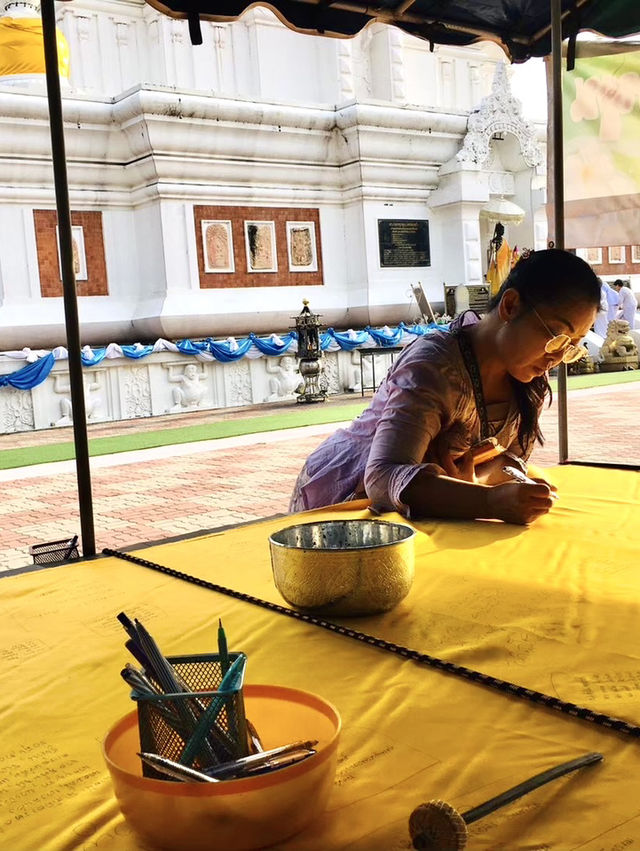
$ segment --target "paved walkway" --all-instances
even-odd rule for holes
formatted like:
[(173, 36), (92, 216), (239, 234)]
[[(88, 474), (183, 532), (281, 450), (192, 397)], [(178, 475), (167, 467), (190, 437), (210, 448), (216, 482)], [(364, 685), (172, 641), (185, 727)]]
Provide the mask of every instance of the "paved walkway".
[[(121, 547), (286, 512), (289, 496), (296, 476), (306, 456), (340, 424), (330, 424), (167, 447), (95, 458), (92, 462), (92, 480), (97, 547)], [(0, 571), (29, 564), (28, 545), (70, 537), (79, 531), (79, 523), (74, 462), (63, 462), (0, 472)], [(572, 459), (640, 464), (640, 383), (569, 392), (570, 448)], [(542, 424), (548, 441), (535, 451), (532, 460), (544, 467), (558, 462), (557, 408), (555, 404), (543, 413)], [(91, 435), (129, 430), (135, 425), (130, 422), (91, 429)], [(167, 426), (185, 424), (189, 415), (161, 419)], [(51, 441), (51, 432), (29, 435), (28, 441)], [(195, 421), (214, 418), (211, 412), (194, 414)], [(238, 416), (260, 415), (262, 408), (239, 412)], [(144, 428), (161, 427), (157, 419), (139, 424)], [(331, 404), (353, 403), (353, 396)]]

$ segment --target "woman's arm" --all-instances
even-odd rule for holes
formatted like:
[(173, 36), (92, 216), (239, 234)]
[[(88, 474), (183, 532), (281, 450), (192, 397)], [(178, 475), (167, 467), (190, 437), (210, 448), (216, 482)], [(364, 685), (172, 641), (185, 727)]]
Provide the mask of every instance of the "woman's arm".
[(470, 482), (445, 476), (437, 476), (419, 471), (402, 492), (401, 499), (410, 509), (412, 516), (425, 516), (464, 519), (497, 519), (506, 522), (526, 525), (548, 512), (553, 504), (549, 487), (544, 484), (522, 484), (515, 481), (493, 486)]

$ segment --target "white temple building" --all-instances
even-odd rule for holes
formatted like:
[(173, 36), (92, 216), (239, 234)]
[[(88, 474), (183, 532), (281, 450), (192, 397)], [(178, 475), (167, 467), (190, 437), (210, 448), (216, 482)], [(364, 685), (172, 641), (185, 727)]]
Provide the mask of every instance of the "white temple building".
[[(409, 287), (419, 281), (434, 308), (444, 310), (444, 285), (483, 285), (493, 221), (480, 213), (493, 201), (504, 198), (522, 209), (522, 223), (506, 225), (510, 246), (545, 247), (545, 123), (528, 121), (512, 92), (502, 52), (490, 42), (467, 48), (435, 46), (386, 25), (372, 25), (353, 39), (318, 38), (288, 31), (268, 9), (255, 7), (233, 24), (202, 23), (203, 45), (191, 45), (186, 22), (164, 17), (141, 0), (76, 0), (58, 6), (58, 26), (70, 49), (69, 81), (63, 88), (63, 106), (82, 343), (90, 346), (287, 332), (305, 297), (327, 326), (346, 330), (408, 322), (420, 317)], [(10, 67), (0, 53), (0, 110), (0, 350), (51, 349), (65, 344), (64, 324), (45, 77)], [(92, 407), (97, 420), (163, 413), (181, 406), (169, 373), (185, 369), (183, 355), (157, 354), (135, 364), (117, 357), (87, 371), (101, 404)], [(203, 391), (182, 407), (221, 407), (263, 401), (274, 395), (273, 375), (261, 361), (201, 364)], [(61, 359), (45, 383), (29, 392), (0, 387), (0, 432), (45, 427), (65, 420), (65, 364)], [(353, 354), (339, 351), (329, 372), (332, 393), (349, 385), (354, 366)], [(38, 7), (14, 0), (6, 5), (5, 18), (38, 17)], [(19, 368), (21, 362), (0, 357), (0, 374)], [(15, 394), (32, 397), (16, 414)]]

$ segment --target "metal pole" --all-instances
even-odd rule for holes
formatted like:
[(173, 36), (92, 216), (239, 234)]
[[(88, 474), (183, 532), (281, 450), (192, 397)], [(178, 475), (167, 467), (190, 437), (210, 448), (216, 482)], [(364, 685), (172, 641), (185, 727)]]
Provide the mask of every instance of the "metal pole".
[(58, 225), (69, 370), (79, 505), (83, 556), (94, 556), (96, 551), (95, 543), (90, 468), (86, 420), (77, 301), (73, 257), (70, 205), (69, 201), (57, 48), (55, 10), (54, 0), (42, 0), (41, 7), (48, 101), (49, 105), (51, 142)]
[[(554, 238), (555, 247), (561, 249), (565, 248), (564, 223), (563, 137), (562, 69), (562, 17), (561, 0), (550, 0), (551, 13), (552, 103), (553, 178)], [(568, 460), (568, 422), (567, 399), (567, 365), (561, 362), (558, 368), (558, 418), (559, 440), (559, 460), (561, 464)]]

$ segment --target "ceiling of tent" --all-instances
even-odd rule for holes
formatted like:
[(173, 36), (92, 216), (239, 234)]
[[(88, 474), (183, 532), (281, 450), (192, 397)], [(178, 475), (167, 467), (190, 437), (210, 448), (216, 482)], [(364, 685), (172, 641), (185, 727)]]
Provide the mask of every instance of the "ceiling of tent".
[[(394, 24), (409, 33), (439, 44), (466, 45), (479, 40), (492, 40), (501, 45), (512, 61), (521, 62), (532, 56), (544, 56), (551, 50), (550, 0), (380, 0), (375, 5), (363, 0), (274, 0), (268, 3), (260, 3), (273, 11), (287, 26), (300, 32), (333, 36), (353, 36), (373, 21)], [(640, 0), (562, 0), (563, 37), (570, 37), (582, 30), (592, 30), (611, 37), (628, 35), (640, 31)], [(193, 43), (200, 43), (199, 18), (221, 22), (237, 19), (246, 9), (258, 4), (245, 0), (146, 0), (156, 9), (170, 16), (188, 19)]]

